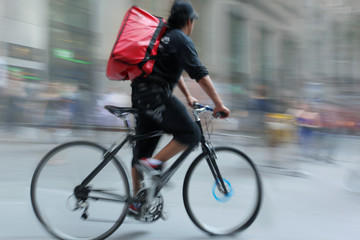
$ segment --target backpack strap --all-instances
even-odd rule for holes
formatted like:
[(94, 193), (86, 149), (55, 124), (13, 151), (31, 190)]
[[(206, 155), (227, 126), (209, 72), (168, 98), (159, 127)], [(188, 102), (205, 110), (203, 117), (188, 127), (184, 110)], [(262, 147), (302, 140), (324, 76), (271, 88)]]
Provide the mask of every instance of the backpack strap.
[(138, 65), (140, 69), (150, 60), (155, 60), (159, 58), (157, 55), (151, 55), (151, 53), (154, 47), (155, 43), (158, 38), (164, 27), (167, 27), (167, 25), (161, 17), (158, 17), (159, 21), (159, 23), (155, 32), (154, 33), (150, 42), (145, 53), (145, 57), (144, 58)]

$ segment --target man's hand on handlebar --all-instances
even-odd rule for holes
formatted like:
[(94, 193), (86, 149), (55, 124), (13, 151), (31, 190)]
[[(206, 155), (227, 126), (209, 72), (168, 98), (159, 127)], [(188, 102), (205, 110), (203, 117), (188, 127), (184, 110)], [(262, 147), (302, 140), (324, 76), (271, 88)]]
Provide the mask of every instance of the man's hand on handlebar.
[(197, 103), (199, 102), (195, 97), (191, 96), (189, 96), (188, 98), (187, 96), (187, 101), (189, 106), (192, 107)]
[(216, 106), (213, 110), (213, 116), (216, 118), (220, 117), (222, 119), (229, 117), (230, 113), (230, 110), (224, 106), (223, 105), (221, 106)]
[(215, 107), (214, 109), (208, 106), (203, 105), (198, 103), (199, 102), (195, 102), (193, 105), (193, 108), (196, 109), (203, 108), (204, 106), (207, 110), (208, 111), (212, 111), (215, 118), (219, 118), (220, 117), (222, 119), (229, 117), (230, 113), (230, 110), (224, 106), (223, 105), (219, 107)]

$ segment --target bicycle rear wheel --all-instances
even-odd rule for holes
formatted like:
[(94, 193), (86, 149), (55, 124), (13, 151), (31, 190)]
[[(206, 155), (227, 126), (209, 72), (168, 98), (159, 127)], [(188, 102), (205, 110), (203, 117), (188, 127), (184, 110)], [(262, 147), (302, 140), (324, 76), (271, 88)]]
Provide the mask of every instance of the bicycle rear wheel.
[(222, 193), (219, 189), (221, 189), (219, 182), (215, 180), (206, 159), (208, 155), (204, 154), (199, 155), (190, 166), (185, 177), (183, 188), (183, 194), (184, 204), (187, 212), (194, 224), (207, 233), (214, 235), (227, 235), (244, 230), (252, 224), (259, 212), (262, 199), (262, 186), (260, 177), (255, 166), (250, 159), (243, 153), (235, 148), (227, 147), (214, 148), (217, 156), (216, 162), (228, 192), (227, 194)]
[(31, 202), (36, 215), (39, 220), (49, 233), (61, 239), (104, 239), (115, 231), (121, 224), (126, 216), (128, 208), (129, 186), (128, 179), (123, 167), (115, 157), (99, 172), (86, 188), (85, 194), (82, 199), (78, 199), (74, 194), (75, 187), (79, 185), (99, 164), (103, 159), (103, 155), (106, 150), (99, 145), (89, 142), (80, 142), (74, 142), (66, 143), (53, 149), (45, 155), (38, 165), (34, 173), (31, 184)]

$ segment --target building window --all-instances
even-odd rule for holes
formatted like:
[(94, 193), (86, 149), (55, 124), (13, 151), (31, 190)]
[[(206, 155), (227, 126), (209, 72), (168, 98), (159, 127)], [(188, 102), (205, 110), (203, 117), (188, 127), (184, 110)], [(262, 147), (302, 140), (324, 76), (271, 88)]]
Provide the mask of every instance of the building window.
[(79, 0), (75, 1), (67, 0), (51, 0), (49, 3), (50, 10), (49, 51), (49, 73), (51, 81), (66, 82), (77, 85), (85, 86), (89, 87), (91, 84), (91, 72), (92, 65), (91, 54), (93, 39), (93, 34), (90, 24), (92, 15), (91, 8), (91, 1), (87, 0)]
[(234, 14), (230, 14), (229, 51), (228, 55), (229, 59), (231, 87), (231, 94), (232, 104), (231, 108), (238, 108), (245, 102), (244, 98), (246, 94), (246, 90), (249, 86), (248, 78), (248, 74), (247, 39), (246, 24), (246, 20)]
[(231, 72), (236, 74), (240, 73), (247, 73), (247, 54), (246, 27), (246, 23), (244, 19), (239, 17), (232, 14), (230, 20), (230, 46), (229, 44), (230, 56)]
[(263, 29), (261, 30), (260, 49), (260, 67), (261, 84), (266, 85), (271, 85), (272, 79), (273, 81), (274, 57), (274, 47), (272, 35), (268, 30)]

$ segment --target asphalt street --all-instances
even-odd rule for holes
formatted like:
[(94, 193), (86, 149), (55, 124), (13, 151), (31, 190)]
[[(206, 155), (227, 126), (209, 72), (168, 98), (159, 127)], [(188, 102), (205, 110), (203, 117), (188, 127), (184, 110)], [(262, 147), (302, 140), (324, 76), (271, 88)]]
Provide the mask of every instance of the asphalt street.
[[(349, 182), (349, 173), (360, 169), (359, 148), (359, 138), (343, 136), (338, 137), (335, 159), (335, 165), (316, 160), (303, 158), (296, 145), (286, 144), (275, 149), (256, 144), (257, 140), (240, 137), (230, 136), (225, 142), (224, 138), (215, 139), (215, 145), (232, 145), (238, 147), (249, 155), (259, 167), (262, 176), (264, 187), (264, 201), (259, 215), (254, 224), (245, 231), (233, 236), (218, 237), (214, 239), (225, 240), (232, 239), (255, 240), (356, 240), (360, 239), (360, 185), (353, 179)], [(34, 169), (41, 158), (44, 154), (59, 143), (71, 140), (80, 139), (93, 140), (108, 147), (115, 138), (122, 137), (121, 133), (114, 134), (99, 132), (85, 132), (74, 134), (64, 132), (52, 135), (46, 132), (32, 129), (24, 129), (14, 136), (0, 135), (0, 150), (1, 154), (0, 169), (0, 240), (31, 240), (52, 239), (39, 223), (34, 214), (31, 205), (29, 195), (29, 186)], [(191, 222), (184, 209), (182, 197), (182, 184), (187, 167), (191, 161), (199, 152), (195, 150), (172, 179), (168, 188), (164, 189), (163, 194), (165, 201), (165, 211), (168, 217), (166, 221), (160, 220), (152, 224), (142, 224), (126, 218), (125, 223), (108, 239), (144, 240), (163, 239), (173, 239), (177, 240), (192, 239), (199, 240), (212, 238), (200, 230)], [(128, 167), (131, 158), (129, 148), (121, 153), (121, 157)]]

